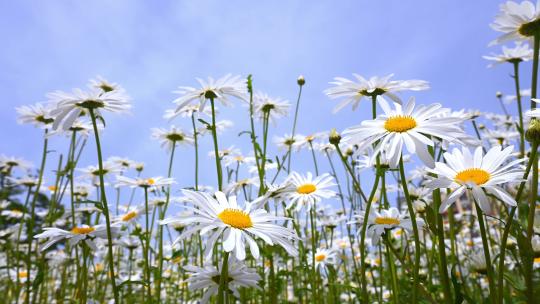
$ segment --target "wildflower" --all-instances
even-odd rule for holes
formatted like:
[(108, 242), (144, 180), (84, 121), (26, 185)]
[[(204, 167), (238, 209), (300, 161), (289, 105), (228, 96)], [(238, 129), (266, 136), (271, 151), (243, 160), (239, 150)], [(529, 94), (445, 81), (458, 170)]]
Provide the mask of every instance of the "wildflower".
[[(44, 228), (44, 232), (34, 236), (36, 239), (40, 239), (44, 238), (49, 239), (41, 248), (41, 252), (45, 250), (56, 243), (65, 239), (69, 242), (70, 246), (74, 246), (82, 241), (92, 249), (97, 250), (98, 248), (95, 242), (96, 239), (107, 239), (106, 225), (102, 225), (90, 226), (85, 225), (73, 227), (70, 231), (52, 227)], [(120, 233), (120, 228), (112, 226), (111, 229), (111, 233), (115, 236)]]
[(223, 249), (227, 252), (234, 251), (237, 260), (244, 260), (246, 256), (245, 251), (245, 241), (249, 245), (251, 253), (256, 260), (259, 256), (259, 248), (252, 236), (263, 239), (269, 245), (277, 244), (284, 248), (291, 255), (296, 256), (298, 252), (291, 242), (297, 238), (293, 231), (285, 227), (272, 223), (278, 220), (287, 220), (287, 218), (274, 216), (263, 209), (251, 209), (251, 204), (247, 203), (244, 209), (237, 204), (235, 196), (226, 197), (222, 192), (215, 192), (215, 198), (206, 193), (187, 190), (182, 190), (183, 193), (196, 208), (186, 207), (194, 212), (192, 216), (164, 219), (160, 224), (168, 224), (181, 223), (189, 227), (176, 239), (175, 243), (190, 236), (199, 230), (203, 234), (213, 231), (206, 244), (205, 256), (210, 258), (215, 242), (223, 234)]
[(53, 127), (55, 130), (59, 128), (66, 130), (70, 128), (81, 113), (86, 113), (87, 110), (94, 110), (96, 117), (101, 115), (101, 110), (118, 113), (127, 112), (131, 107), (128, 96), (122, 91), (113, 90), (105, 92), (101, 90), (83, 91), (79, 89), (75, 89), (70, 93), (59, 91), (47, 94), (50, 102), (55, 104), (54, 108), (51, 110), (50, 115), (54, 118)]
[(434, 141), (428, 137), (436, 137), (453, 142), (457, 141), (458, 134), (463, 133), (459, 125), (465, 118), (442, 116), (447, 110), (442, 108), (440, 104), (434, 104), (427, 106), (422, 105), (415, 108), (415, 102), (413, 98), (404, 106), (394, 103), (395, 109), (391, 109), (388, 103), (380, 98), (379, 103), (385, 113), (374, 120), (363, 121), (361, 125), (349, 128), (343, 132), (345, 142), (352, 145), (358, 145), (358, 150), (362, 151), (376, 143), (372, 157), (375, 158), (384, 148), (392, 168), (396, 168), (402, 153), (403, 145), (405, 145), (409, 153), (418, 155), (421, 160), (429, 167), (433, 167), (434, 161), (428, 151), (427, 146), (434, 146)]
[(336, 77), (334, 82), (329, 82), (335, 86), (324, 91), (331, 98), (343, 98), (345, 99), (334, 108), (334, 113), (340, 110), (349, 104), (352, 104), (354, 110), (357, 108), (361, 100), (365, 97), (369, 97), (382, 95), (387, 96), (397, 103), (401, 103), (401, 99), (394, 93), (400, 91), (409, 90), (416, 91), (425, 90), (429, 88), (428, 82), (421, 80), (408, 80), (404, 81), (400, 80), (389, 80), (394, 76), (392, 74), (382, 77), (373, 76), (369, 80), (357, 74), (353, 74), (356, 79), (356, 82), (342, 77)]
[(490, 26), (495, 30), (503, 33), (503, 35), (490, 43), (491, 45), (505, 42), (513, 40), (526, 40), (531, 38), (540, 29), (540, 2), (537, 2), (536, 7), (531, 1), (524, 1), (518, 4), (518, 3), (512, 1), (508, 1), (500, 5), (500, 13), (495, 17), (495, 21)]
[(205, 107), (207, 99), (219, 100), (222, 104), (226, 106), (230, 104), (228, 97), (233, 96), (242, 100), (246, 100), (247, 89), (245, 80), (238, 76), (233, 76), (229, 74), (215, 81), (212, 77), (208, 77), (207, 81), (197, 78), (197, 80), (201, 87), (197, 89), (192, 87), (179, 87), (179, 90), (173, 92), (182, 95), (173, 101), (173, 102), (177, 104), (176, 113), (182, 111), (184, 107), (191, 103), (193, 101), (199, 101), (199, 110), (201, 111)]
[[(183, 268), (189, 273), (188, 284), (189, 282), (188, 288), (193, 291), (193, 290), (206, 289), (200, 303), (207, 303), (212, 296), (218, 294), (221, 271), (221, 266), (217, 267), (213, 266), (198, 267), (196, 266), (188, 265)], [(245, 288), (252, 287), (260, 289), (257, 284), (261, 278), (257, 273), (255, 269), (249, 268), (244, 264), (231, 257), (228, 263), (228, 287), (230, 291), (235, 297), (239, 298), (240, 296), (238, 288), (243, 287)]]
[(291, 185), (287, 194), (288, 203), (287, 208), (290, 208), (296, 204), (296, 209), (299, 210), (305, 205), (309, 211), (314, 204), (324, 199), (335, 197), (337, 195), (333, 190), (326, 189), (335, 185), (333, 177), (327, 173), (321, 175), (314, 178), (311, 172), (308, 172), (305, 177), (296, 172), (294, 172), (287, 178), (287, 182)]
[(187, 134), (179, 128), (172, 125), (169, 130), (162, 128), (152, 128), (152, 138), (159, 140), (162, 148), (167, 148), (168, 151), (172, 150), (173, 146), (177, 144), (186, 145), (192, 145), (194, 142), (192, 135)]
[(452, 188), (452, 193), (443, 201), (438, 212), (442, 213), (462, 195), (466, 190), (470, 190), (474, 198), (484, 212), (488, 214), (489, 208), (489, 200), (484, 191), (493, 195), (509, 206), (517, 206), (516, 201), (499, 185), (511, 182), (520, 181), (523, 175), (523, 170), (514, 167), (522, 162), (522, 159), (507, 162), (513, 150), (513, 145), (503, 149), (499, 146), (495, 146), (484, 155), (481, 147), (476, 148), (473, 155), (466, 147), (461, 150), (456, 148), (451, 152), (443, 153), (446, 163), (438, 162), (435, 164), (435, 168), (429, 171), (439, 176), (425, 185), (430, 188)]

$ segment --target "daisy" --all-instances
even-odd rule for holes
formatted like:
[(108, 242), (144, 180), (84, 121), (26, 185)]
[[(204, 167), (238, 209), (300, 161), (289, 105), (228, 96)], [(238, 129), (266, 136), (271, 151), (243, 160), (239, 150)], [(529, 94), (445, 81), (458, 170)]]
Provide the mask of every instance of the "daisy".
[(463, 132), (459, 125), (465, 118), (446, 116), (447, 109), (443, 108), (440, 104), (434, 104), (427, 106), (422, 105), (415, 107), (415, 102), (413, 97), (404, 107), (394, 102), (395, 109), (391, 109), (388, 103), (383, 99), (379, 99), (379, 104), (385, 113), (374, 120), (367, 120), (358, 125), (345, 130), (343, 141), (349, 144), (358, 146), (358, 151), (362, 151), (377, 143), (372, 156), (374, 158), (386, 149), (386, 154), (390, 161), (390, 166), (395, 169), (402, 155), (403, 145), (405, 145), (409, 153), (418, 155), (423, 162), (430, 167), (433, 167), (434, 161), (428, 151), (427, 146), (434, 146), (434, 141), (431, 137), (435, 137), (452, 142), (458, 142), (458, 138)]
[(483, 58), (494, 62), (487, 67), (492, 67), (498, 64), (505, 63), (516, 63), (524, 61), (530, 61), (533, 57), (533, 51), (527, 43), (522, 44), (524, 43), (517, 41), (514, 48), (509, 48), (505, 46), (502, 46), (502, 54), (493, 54), (490, 56), (483, 56)]
[[(206, 289), (200, 303), (207, 303), (212, 296), (218, 294), (221, 271), (220, 267), (210, 266), (200, 267), (188, 265), (183, 268), (189, 273), (189, 277), (187, 280), (189, 290), (193, 290)], [(240, 296), (238, 289), (242, 287), (246, 288), (253, 287), (260, 290), (260, 288), (257, 284), (261, 278), (257, 273), (255, 269), (249, 268), (244, 264), (231, 257), (228, 262), (228, 287), (230, 291), (235, 297), (239, 298)]]
[(294, 151), (292, 150), (298, 151), (300, 147), (299, 145), (300, 141), (301, 143), (302, 135), (297, 134), (293, 136), (291, 135), (286, 134), (282, 137), (274, 137), (273, 142), (277, 145), (280, 150), (284, 150), (287, 151), (289, 150)]
[[(335, 249), (331, 249), (317, 248), (317, 249), (314, 255), (315, 267), (321, 274), (326, 275), (328, 271), (327, 267), (336, 265), (337, 253)], [(313, 266), (313, 257), (312, 253), (309, 253), (308, 258), (308, 263)]]
[(149, 178), (131, 178), (119, 175), (115, 177), (117, 181), (115, 187), (120, 187), (125, 186), (133, 188), (137, 187), (146, 188), (150, 188), (157, 189), (158, 187), (167, 186), (175, 183), (174, 178), (166, 178), (161, 176)]
[(117, 163), (109, 161), (104, 161), (101, 171), (98, 166), (89, 166), (85, 168), (78, 168), (77, 170), (82, 173), (81, 178), (91, 178), (94, 185), (99, 185), (99, 177), (101, 173), (105, 177), (109, 176), (113, 174), (118, 174), (122, 172), (121, 166)]
[(49, 101), (55, 105), (50, 114), (54, 120), (53, 127), (55, 130), (59, 128), (66, 130), (70, 128), (81, 113), (86, 113), (87, 110), (93, 110), (96, 117), (101, 116), (101, 110), (120, 113), (128, 111), (131, 107), (128, 96), (122, 91), (115, 90), (106, 92), (99, 90), (83, 91), (79, 89), (75, 89), (70, 93), (59, 91), (47, 94)]
[[(35, 236), (36, 239), (40, 239), (45, 238), (50, 239), (41, 247), (41, 251), (45, 250), (56, 243), (65, 239), (72, 247), (82, 241), (94, 250), (98, 250), (95, 240), (98, 239), (107, 239), (106, 225), (102, 225), (90, 226), (85, 225), (81, 226), (77, 226), (69, 231), (52, 227), (44, 228), (45, 231)], [(116, 237), (120, 232), (120, 227), (113, 227), (111, 229), (112, 236)]]
[(253, 99), (254, 105), (254, 111), (257, 115), (257, 119), (263, 120), (266, 115), (268, 120), (273, 123), (279, 118), (284, 117), (288, 115), (288, 111), (291, 105), (287, 100), (283, 100), (280, 98), (271, 98), (266, 93), (259, 92), (254, 95)]
[(524, 1), (518, 4), (518, 3), (512, 1), (508, 1), (500, 5), (500, 13), (495, 17), (495, 21), (490, 26), (495, 30), (503, 33), (504, 34), (489, 44), (492, 45), (505, 42), (512, 40), (525, 40), (529, 39), (537, 33), (540, 27), (540, 1), (536, 5), (529, 1)]
[[(382, 209), (380, 212), (376, 210), (378, 208), (372, 208), (368, 217), (368, 225), (367, 234), (371, 234), (372, 245), (378, 245), (381, 235), (387, 230), (391, 230), (397, 228), (401, 228), (411, 233), (413, 232), (412, 222), (406, 211), (400, 213), (398, 209), (394, 207), (387, 209)], [(416, 218), (417, 228), (422, 228), (424, 224), (423, 218)], [(364, 215), (354, 215), (358, 220), (352, 222), (362, 223)]]
[(104, 92), (109, 92), (114, 91), (123, 92), (125, 91), (120, 85), (116, 83), (110, 82), (101, 76), (97, 75), (95, 79), (90, 79), (89, 82), (88, 87), (92, 89), (98, 89)]
[(238, 205), (235, 196), (226, 197), (223, 192), (215, 192), (215, 198), (206, 193), (187, 190), (182, 190), (183, 193), (195, 207), (185, 206), (183, 207), (193, 211), (194, 215), (184, 217), (165, 219), (160, 224), (171, 224), (180, 223), (189, 227), (176, 239), (175, 243), (190, 236), (199, 230), (202, 235), (212, 231), (205, 248), (205, 256), (209, 259), (218, 237), (223, 236), (223, 249), (227, 252), (234, 252), (237, 260), (244, 260), (246, 256), (245, 249), (245, 241), (249, 245), (251, 253), (256, 260), (259, 256), (259, 248), (253, 236), (260, 238), (269, 245), (279, 244), (291, 255), (295, 256), (299, 253), (292, 243), (297, 237), (294, 231), (282, 225), (272, 223), (279, 220), (288, 220), (288, 218), (274, 216), (263, 209), (251, 209), (252, 205), (247, 203), (244, 209)]
[[(537, 107), (537, 108), (530, 110), (528, 110), (525, 114), (526, 116), (534, 118), (540, 118), (540, 108)], [(537, 98), (531, 100), (538, 104), (539, 102), (540, 104), (540, 99), (535, 99)]]
[(242, 100), (246, 100), (247, 89), (245, 80), (239, 76), (233, 76), (229, 74), (215, 81), (212, 77), (208, 77), (207, 81), (197, 78), (201, 88), (185, 87), (179, 87), (179, 90), (172, 92), (182, 95), (173, 101), (173, 102), (177, 104), (176, 113), (182, 111), (184, 107), (191, 103), (193, 101), (198, 101), (200, 110), (204, 109), (207, 100), (210, 99), (219, 100), (224, 106), (231, 105), (227, 97), (232, 96)]
[[(222, 121), (217, 121), (215, 126), (217, 135), (218, 134), (220, 134), (224, 131), (233, 127), (234, 123), (232, 121), (226, 120), (220, 120)], [(202, 135), (213, 132), (212, 131), (212, 125), (208, 124), (201, 127), (197, 128), (197, 133), (198, 135)]]
[[(146, 209), (144, 205), (140, 205), (133, 208), (131, 208), (125, 211), (124, 214), (118, 216), (112, 220), (113, 224), (122, 225), (128, 225), (134, 223), (136, 223), (137, 219), (146, 213), (145, 210)], [(150, 209), (149, 212), (151, 211)]]
[(231, 195), (232, 194), (236, 195), (238, 191), (240, 191), (244, 190), (249, 187), (258, 185), (258, 177), (251, 177), (253, 178), (248, 178), (229, 183), (224, 189), (224, 191), (227, 195)]
[(11, 157), (4, 155), (0, 155), (0, 168), (2, 172), (7, 172), (11, 171), (12, 168), (19, 168), (22, 170), (27, 170), (33, 167), (32, 163), (22, 158), (15, 157)]
[(489, 200), (484, 191), (493, 195), (505, 203), (510, 206), (517, 206), (516, 201), (499, 185), (511, 182), (519, 182), (522, 178), (524, 170), (514, 167), (523, 161), (522, 159), (507, 162), (513, 151), (513, 145), (503, 149), (499, 146), (491, 148), (484, 156), (482, 147), (477, 147), (474, 152), (474, 156), (467, 147), (460, 150), (456, 148), (451, 152), (444, 152), (444, 158), (447, 163), (437, 162), (435, 168), (429, 171), (439, 176), (425, 185), (430, 188), (448, 188), (452, 189), (452, 193), (448, 195), (440, 207), (439, 212), (442, 213), (462, 195), (467, 191), (471, 191), (474, 198), (484, 212), (489, 214)]
[[(171, 120), (178, 116), (185, 118), (191, 118), (194, 114), (195, 113), (199, 113), (203, 114), (207, 116), (211, 116), (212, 115), (211, 108), (207, 106), (205, 106), (202, 110), (199, 105), (192, 105), (188, 104), (178, 111), (175, 110), (177, 109), (167, 109), (164, 114), (163, 118), (170, 121)], [(216, 113), (218, 112), (218, 108), (215, 108)]]
[[(491, 116), (492, 118), (496, 118), (497, 122), (499, 122), (506, 125), (508, 120), (513, 118), (506, 115), (504, 115), (496, 114)], [(530, 88), (528, 89), (522, 89), (518, 92), (520, 92), (520, 96), (522, 100), (526, 97), (530, 97), (531, 95), (531, 90)], [(515, 95), (509, 95), (505, 96), (504, 101), (508, 105), (514, 101), (517, 101), (517, 96)]]
[(177, 144), (186, 145), (191, 145), (195, 142), (191, 135), (188, 134), (173, 125), (172, 125), (169, 130), (162, 128), (152, 128), (152, 138), (159, 140), (162, 148), (167, 148), (168, 151), (172, 150), (173, 146)]
[(311, 172), (308, 172), (305, 177), (296, 172), (294, 172), (288, 177), (286, 182), (291, 185), (287, 194), (288, 204), (286, 208), (290, 208), (296, 204), (296, 210), (300, 210), (304, 206), (306, 206), (308, 211), (311, 210), (312, 206), (323, 199), (328, 199), (336, 196), (335, 192), (326, 188), (334, 186), (334, 179), (330, 174), (326, 173), (323, 174), (314, 178)]
[(23, 124), (27, 123), (32, 124), (37, 127), (48, 127), (52, 123), (54, 119), (50, 116), (51, 107), (40, 103), (34, 104), (36, 105), (22, 106), (15, 109), (19, 115), (18, 120), (19, 123)]
[(340, 110), (349, 104), (352, 104), (354, 110), (357, 108), (362, 98), (382, 95), (387, 96), (396, 102), (401, 104), (401, 100), (394, 92), (409, 90), (416, 91), (425, 90), (429, 88), (428, 82), (421, 80), (408, 80), (404, 81), (400, 80), (389, 80), (394, 75), (392, 74), (382, 77), (373, 76), (368, 80), (357, 74), (353, 74), (356, 79), (356, 82), (342, 77), (336, 77), (334, 82), (329, 82), (335, 86), (324, 91), (329, 97), (334, 99), (339, 98), (343, 98), (345, 99), (334, 108), (334, 113)]

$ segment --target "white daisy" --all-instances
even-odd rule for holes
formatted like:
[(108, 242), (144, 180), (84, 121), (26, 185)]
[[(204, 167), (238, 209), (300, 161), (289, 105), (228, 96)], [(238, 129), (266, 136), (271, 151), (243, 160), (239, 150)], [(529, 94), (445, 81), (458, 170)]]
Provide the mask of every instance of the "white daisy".
[[(45, 250), (56, 243), (65, 239), (69, 242), (70, 246), (75, 246), (81, 241), (85, 242), (88, 246), (94, 250), (98, 250), (95, 240), (98, 239), (107, 239), (106, 225), (102, 225), (90, 226), (84, 225), (75, 227), (72, 230), (68, 231), (62, 229), (51, 227), (44, 228), (45, 231), (35, 236), (36, 239), (40, 239), (45, 238), (50, 239), (41, 247), (41, 251)], [(110, 231), (115, 238), (120, 232), (120, 227), (112, 226)]]
[(183, 193), (195, 207), (185, 206), (183, 207), (193, 211), (194, 215), (184, 217), (165, 219), (160, 224), (173, 224), (177, 223), (187, 225), (187, 229), (176, 239), (175, 243), (190, 236), (199, 230), (202, 235), (212, 231), (205, 248), (205, 257), (210, 257), (215, 244), (218, 238), (223, 235), (223, 249), (227, 252), (234, 251), (236, 258), (243, 261), (246, 257), (245, 248), (246, 241), (254, 258), (259, 258), (259, 248), (253, 237), (261, 238), (268, 244), (272, 245), (277, 244), (281, 246), (291, 255), (295, 256), (299, 253), (292, 243), (298, 237), (291, 229), (274, 223), (275, 221), (288, 220), (288, 218), (274, 216), (263, 209), (251, 209), (252, 205), (247, 203), (244, 209), (238, 205), (235, 196), (226, 197), (222, 192), (215, 192), (215, 198), (206, 193), (187, 190), (182, 190)]
[(215, 81), (212, 77), (208, 77), (207, 81), (197, 78), (201, 88), (185, 87), (179, 87), (179, 90), (172, 92), (182, 95), (173, 101), (173, 102), (177, 104), (176, 113), (182, 111), (184, 107), (191, 103), (193, 101), (198, 101), (199, 103), (200, 110), (204, 109), (207, 100), (212, 98), (215, 100), (219, 100), (222, 104), (226, 106), (230, 104), (228, 97), (233, 96), (242, 100), (246, 100), (247, 87), (246, 86), (246, 80), (238, 76), (233, 76), (229, 74)]
[[(371, 209), (367, 219), (368, 225), (367, 234), (371, 235), (372, 244), (374, 245), (378, 244), (381, 236), (386, 230), (390, 230), (396, 228), (402, 228), (411, 233), (413, 232), (412, 220), (411, 219), (406, 211), (400, 212), (395, 206), (388, 209), (383, 209), (379, 212), (374, 208)], [(363, 223), (364, 215), (362, 214), (353, 216), (358, 219), (351, 222), (356, 223)], [(417, 227), (420, 229), (424, 226), (424, 220), (420, 218), (416, 218)]]
[(499, 185), (511, 182), (519, 182), (522, 178), (524, 170), (514, 167), (523, 161), (523, 159), (519, 159), (507, 162), (511, 156), (513, 149), (513, 145), (503, 149), (499, 146), (491, 148), (484, 156), (482, 147), (475, 148), (474, 155), (466, 147), (461, 150), (456, 148), (451, 152), (444, 153), (444, 158), (447, 163), (437, 162), (431, 172), (439, 176), (425, 185), (430, 188), (449, 188), (453, 190), (440, 206), (439, 212), (442, 213), (462, 195), (468, 190), (472, 192), (473, 197), (485, 213), (489, 213), (489, 200), (484, 191), (493, 195), (505, 203), (510, 206), (517, 206), (516, 201)]
[(81, 113), (84, 113), (91, 108), (95, 113), (96, 117), (101, 116), (101, 110), (120, 113), (128, 111), (131, 107), (128, 96), (122, 91), (115, 90), (106, 92), (99, 90), (83, 91), (79, 89), (75, 89), (70, 93), (57, 91), (47, 94), (49, 101), (55, 105), (49, 114), (54, 118), (53, 127), (55, 130), (59, 128), (66, 130), (70, 128)]
[(529, 1), (524, 1), (519, 4), (510, 0), (500, 5), (500, 13), (495, 17), (495, 21), (490, 26), (495, 30), (504, 33), (503, 35), (490, 43), (491, 45), (506, 42), (512, 40), (525, 40), (529, 39), (537, 33), (540, 27), (540, 2), (537, 2), (536, 5)]
[[(217, 267), (213, 266), (198, 267), (196, 266), (188, 265), (183, 268), (189, 273), (189, 277), (187, 280), (189, 290), (193, 290), (206, 289), (200, 303), (207, 303), (212, 296), (218, 294), (221, 271), (221, 266)], [(242, 287), (246, 288), (253, 287), (257, 289), (260, 289), (257, 284), (261, 278), (257, 273), (255, 269), (249, 268), (243, 263), (238, 261), (231, 257), (228, 262), (228, 287), (230, 291), (235, 297), (239, 298), (240, 296), (238, 288)]]
[(49, 105), (44, 105), (40, 103), (36, 103), (38, 104), (33, 105), (17, 107), (16, 110), (19, 115), (18, 120), (19, 123), (23, 124), (27, 123), (32, 124), (37, 127), (47, 127), (52, 123), (54, 119), (50, 116), (51, 106)]
[(336, 77), (334, 82), (330, 82), (330, 84), (334, 84), (335, 86), (324, 91), (329, 97), (334, 99), (339, 98), (343, 98), (345, 99), (334, 108), (334, 113), (340, 110), (349, 104), (352, 104), (354, 110), (356, 109), (362, 99), (362, 98), (382, 95), (387, 96), (396, 102), (401, 104), (401, 99), (394, 93), (397, 92), (407, 90), (417, 91), (429, 89), (429, 85), (428, 82), (421, 80), (408, 80), (404, 81), (400, 80), (390, 80), (393, 74), (388, 75), (384, 77), (373, 76), (369, 80), (357, 74), (353, 74), (356, 79), (356, 82), (342, 77)]
[(162, 128), (152, 128), (152, 138), (156, 139), (160, 141), (161, 147), (166, 148), (168, 150), (172, 150), (173, 146), (177, 144), (186, 145), (193, 145), (194, 141), (193, 137), (180, 129), (172, 125), (169, 130)]
[(444, 115), (448, 111), (439, 104), (433, 104), (428, 106), (422, 105), (415, 107), (415, 101), (412, 97), (404, 107), (394, 102), (395, 109), (391, 109), (388, 103), (383, 99), (379, 99), (379, 104), (385, 113), (375, 119), (363, 121), (360, 125), (346, 129), (343, 133), (345, 143), (352, 145), (357, 145), (359, 153), (376, 143), (372, 157), (374, 158), (386, 148), (386, 154), (390, 161), (390, 167), (396, 168), (402, 155), (403, 145), (405, 145), (409, 153), (418, 155), (423, 162), (430, 167), (434, 166), (434, 161), (428, 151), (427, 146), (434, 146), (434, 141), (431, 137), (435, 137), (452, 142), (459, 142), (458, 138), (463, 132), (460, 125), (465, 118)]
[(292, 172), (285, 182), (291, 185), (287, 194), (287, 198), (289, 201), (286, 208), (290, 208), (296, 204), (296, 210), (300, 210), (305, 205), (308, 211), (309, 211), (315, 203), (319, 202), (324, 199), (328, 199), (336, 196), (335, 192), (325, 188), (329, 188), (335, 186), (334, 179), (330, 174), (325, 173), (314, 178), (311, 172), (309, 172), (304, 176), (296, 172)]
[[(170, 121), (171, 120), (178, 116), (185, 118), (191, 118), (194, 114), (195, 113), (199, 113), (204, 114), (207, 116), (211, 116), (211, 109), (209, 106), (205, 106), (201, 111), (200, 106), (201, 105), (190, 105), (188, 104), (178, 111), (175, 110), (177, 109), (167, 109), (164, 114), (163, 118)], [(215, 108), (216, 113), (217, 112), (217, 108)]]
[(286, 100), (282, 100), (281, 98), (271, 98), (266, 93), (258, 92), (253, 96), (254, 110), (256, 114), (258, 119), (263, 120), (264, 117), (267, 116), (270, 122), (274, 123), (279, 118), (284, 117), (288, 115), (288, 111), (290, 107), (290, 103)]
[[(337, 260), (337, 253), (335, 249), (317, 248), (314, 257), (315, 267), (321, 274), (325, 275), (329, 274), (327, 268), (336, 264)], [(308, 264), (313, 265), (313, 257), (311, 251), (308, 255)]]
[(533, 56), (533, 51), (527, 43), (516, 42), (514, 48), (509, 48), (505, 46), (502, 46), (502, 54), (493, 54), (489, 56), (483, 56), (483, 58), (494, 62), (488, 66), (492, 67), (498, 64), (505, 63), (513, 63), (532, 60)]
[(115, 177), (117, 181), (115, 186), (120, 187), (125, 186), (133, 188), (137, 187), (146, 188), (151, 188), (156, 189), (160, 187), (167, 186), (175, 183), (174, 178), (167, 178), (159, 176), (150, 178), (131, 178), (124, 176), (119, 175)]

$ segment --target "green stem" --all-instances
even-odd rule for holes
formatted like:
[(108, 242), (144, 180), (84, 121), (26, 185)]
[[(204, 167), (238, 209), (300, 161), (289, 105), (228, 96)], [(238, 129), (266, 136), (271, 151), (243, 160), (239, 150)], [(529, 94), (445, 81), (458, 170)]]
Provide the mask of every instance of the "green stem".
[(218, 293), (218, 304), (223, 304), (224, 302), (225, 297), (227, 297), (228, 289), (228, 266), (229, 252), (225, 251), (223, 257), (220, 279)]
[[(436, 212), (437, 222), (437, 227), (438, 249), (440, 263), (439, 266), (441, 278), (443, 286), (443, 290), (445, 297), (446, 303), (453, 303), (450, 283), (449, 279), (447, 261), (445, 241), (444, 230), (444, 225), (442, 215), (438, 212)], [(440, 189), (435, 189), (433, 192), (434, 209), (438, 211), (441, 204), (441, 196)]]
[(106, 225), (108, 253), (109, 270), (111, 278), (111, 283), (114, 295), (115, 303), (119, 303), (119, 292), (116, 285), (115, 278), (114, 260), (112, 238), (109, 210), (106, 195), (104, 178), (103, 163), (99, 133), (96, 121), (96, 117), (93, 109), (89, 109), (90, 114), (93, 126), (96, 144), (98, 159), (99, 174), (101, 195), (102, 206), (104, 215), (106, 221)]
[(524, 156), (525, 150), (525, 146), (524, 133), (525, 133), (523, 121), (523, 114), (521, 98), (519, 79), (519, 61), (514, 61), (513, 64), (514, 69), (514, 73), (513, 77), (515, 82), (516, 94), (518, 109), (519, 118), (520, 140), (520, 157), (523, 158)]
[(198, 164), (199, 162), (198, 157), (199, 159), (198, 152), (198, 133), (196, 128), (195, 121), (194, 112), (191, 116), (193, 131), (194, 142), (195, 152), (195, 191), (198, 191)]
[[(503, 304), (504, 284), (504, 280), (503, 282), (505, 266), (504, 265), (506, 249), (506, 244), (513, 221), (514, 216), (517, 209), (517, 207), (512, 207), (508, 215), (508, 216), (501, 240), (499, 260), (498, 287), (499, 291), (499, 304)], [(536, 159), (538, 149), (538, 144), (533, 143), (529, 160), (523, 177), (523, 181), (521, 182), (517, 192), (515, 200), (519, 202), (523, 193), (532, 166), (535, 161), (532, 160)]]
[[(415, 245), (414, 253), (415, 257), (413, 275), (413, 286), (417, 286), (419, 283), (418, 278), (419, 274), (420, 258), (420, 245), (418, 229), (414, 212), (411, 199), (409, 195), (408, 187), (403, 164), (403, 159), (401, 156), (399, 166), (400, 172), (400, 176), (404, 193), (406, 200), (412, 225)], [(413, 288), (413, 292), (412, 303), (417, 303), (418, 292), (417, 288)]]
[(216, 115), (215, 111), (214, 98), (210, 98), (212, 114), (212, 133), (214, 149), (216, 163), (216, 167), (218, 180), (218, 190), (221, 191), (222, 189), (222, 172), (220, 154), (219, 156), (218, 142), (216, 126)]
[(490, 257), (489, 246), (483, 215), (483, 213), (477, 202), (475, 200), (475, 204), (478, 220), (483, 246), (483, 250), (486, 262), (487, 269), (490, 294), (489, 298), (492, 303), (495, 303), (495, 299), (497, 298), (497, 291), (494, 284), (494, 276), (492, 262)]
[[(30, 217), (28, 221), (28, 232), (27, 230), (28, 249), (26, 258), (27, 260), (27, 274), (30, 275), (32, 261), (31, 257), (32, 253), (32, 248), (34, 233), (35, 209), (41, 186), (43, 179), (47, 155), (48, 139), (48, 129), (45, 129), (43, 149), (42, 155), (42, 159), (40, 167), (38, 181), (34, 194), (32, 202), (31, 207)], [(29, 278), (26, 282), (26, 292), (25, 303), (28, 304), (30, 300), (30, 293), (31, 281)]]

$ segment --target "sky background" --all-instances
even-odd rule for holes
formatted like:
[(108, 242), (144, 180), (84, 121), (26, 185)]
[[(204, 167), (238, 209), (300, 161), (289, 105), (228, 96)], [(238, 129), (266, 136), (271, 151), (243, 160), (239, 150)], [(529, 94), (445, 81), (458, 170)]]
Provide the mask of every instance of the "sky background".
[[(355, 113), (348, 108), (336, 114), (330, 113), (337, 102), (326, 97), (323, 92), (335, 76), (351, 77), (352, 72), (366, 76), (395, 74), (395, 79), (422, 79), (430, 82), (431, 90), (415, 93), (418, 103), (440, 102), (453, 109), (469, 108), (501, 112), (494, 92), (514, 93), (510, 64), (487, 69), (488, 62), (480, 56), (501, 51), (499, 47), (488, 47), (488, 43), (499, 35), (488, 27), (498, 11), (498, 1), (489, 0), (461, 1), (451, 0), (329, 1), (79, 1), (16, 1), (0, 0), (0, 92), (0, 154), (24, 157), (38, 164), (41, 152), (42, 132), (29, 125), (17, 125), (15, 107), (45, 101), (47, 92), (86, 86), (88, 79), (100, 75), (123, 86), (134, 101), (131, 115), (106, 114), (107, 127), (103, 134), (104, 157), (116, 155), (146, 162), (148, 175), (166, 175), (168, 155), (150, 136), (152, 127), (165, 127), (169, 124), (162, 118), (164, 110), (171, 108), (176, 95), (171, 92), (181, 85), (197, 86), (195, 77), (220, 77), (228, 73), (243, 75), (253, 74), (255, 89), (295, 102), (298, 87), (295, 80), (302, 74), (306, 79), (298, 123), (298, 132), (304, 134), (336, 128), (340, 130), (358, 123), (370, 115), (370, 103), (363, 103)], [(219, 118), (234, 121), (235, 127), (220, 138), (222, 147), (234, 145), (247, 154), (249, 145), (248, 136), (238, 138), (237, 134), (248, 127), (247, 109), (235, 100), (235, 108), (222, 110)], [(173, 172), (182, 186), (193, 178), (193, 149), (180, 148)], [(210, 147), (210, 137), (203, 139), (202, 181), (216, 184), (213, 162), (206, 154)], [(305, 153), (294, 157), (294, 168), (300, 171), (312, 170), (310, 155)], [(272, 136), (291, 132), (292, 115), (270, 129)], [(59, 153), (65, 153), (65, 138), (52, 139), (51, 149), (58, 151), (48, 165), (52, 171)], [(81, 166), (95, 163), (95, 148), (91, 140), (81, 162)], [(525, 68), (522, 85), (525, 89), (530, 86), (529, 74)], [(190, 122), (177, 119), (174, 124), (187, 127)]]

